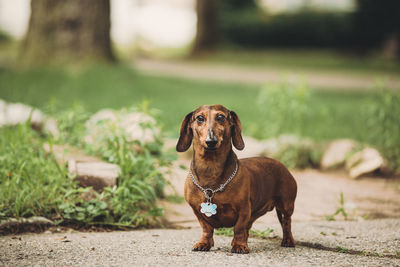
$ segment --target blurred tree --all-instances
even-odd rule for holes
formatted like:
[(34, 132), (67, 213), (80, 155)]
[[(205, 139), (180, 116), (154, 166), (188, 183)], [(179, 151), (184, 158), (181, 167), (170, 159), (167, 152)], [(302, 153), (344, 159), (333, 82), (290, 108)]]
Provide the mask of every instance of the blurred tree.
[(374, 0), (357, 0), (357, 10), (355, 14), (355, 26), (358, 43), (359, 48), (364, 51), (384, 45), (383, 46), (383, 53), (389, 56), (400, 58), (400, 17), (399, 13), (400, 7), (400, 0), (382, 0), (378, 1)]
[(193, 48), (191, 53), (194, 54), (204, 51), (212, 50), (216, 45), (219, 40), (218, 38), (221, 34), (221, 22), (225, 20), (220, 18), (230, 14), (238, 14), (244, 11), (251, 11), (255, 15), (257, 8), (256, 2), (253, 0), (196, 0), (197, 24), (197, 31)]
[(217, 40), (217, 9), (215, 0), (196, 0), (197, 24), (197, 31), (192, 52), (194, 54), (204, 51), (210, 50), (214, 48), (216, 44)]
[(111, 62), (115, 60), (111, 47), (110, 32), (110, 0), (31, 0), (31, 13), (29, 24), (28, 31), (21, 49), (19, 58), (20, 64), (24, 66), (41, 65), (47, 65), (67, 63), (79, 63), (87, 61), (98, 61)]

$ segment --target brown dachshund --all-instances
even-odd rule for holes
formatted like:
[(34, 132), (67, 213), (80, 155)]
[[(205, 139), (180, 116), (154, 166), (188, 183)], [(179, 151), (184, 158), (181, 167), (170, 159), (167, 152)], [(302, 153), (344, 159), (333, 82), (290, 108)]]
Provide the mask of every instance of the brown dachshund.
[(285, 166), (276, 160), (265, 157), (253, 157), (239, 160), (232, 149), (232, 143), (239, 151), (245, 147), (241, 134), (241, 123), (236, 113), (227, 109), (221, 105), (202, 106), (187, 114), (181, 125), (180, 136), (176, 148), (178, 152), (187, 151), (193, 140), (193, 158), (189, 175), (185, 183), (185, 198), (193, 210), (202, 228), (203, 232), (200, 241), (193, 246), (193, 251), (209, 251), (214, 244), (213, 237), (214, 228), (229, 227), (234, 227), (234, 237), (232, 241), (232, 253), (250, 253), (247, 242), (250, 228), (255, 220), (275, 207), (278, 218), (283, 230), (283, 238), (281, 246), (286, 247), (294, 247), (295, 243), (291, 231), (291, 216), (294, 210), (294, 204), (297, 192), (297, 186), (295, 180)]

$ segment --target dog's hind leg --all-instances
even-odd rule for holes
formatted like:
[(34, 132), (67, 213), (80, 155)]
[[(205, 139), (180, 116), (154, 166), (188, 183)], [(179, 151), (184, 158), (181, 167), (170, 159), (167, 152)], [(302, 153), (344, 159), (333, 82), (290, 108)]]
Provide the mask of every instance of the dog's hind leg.
[(282, 214), (276, 207), (276, 211), (278, 219), (282, 227)]
[[(291, 217), (293, 213), (294, 207), (294, 202), (285, 202), (287, 203), (283, 203), (283, 209), (279, 209), (277, 206), (277, 212), (278, 218), (281, 224), (283, 233), (283, 237), (281, 245), (283, 247), (295, 247), (295, 242), (292, 235), (291, 228)], [(283, 218), (282, 216), (283, 213)]]

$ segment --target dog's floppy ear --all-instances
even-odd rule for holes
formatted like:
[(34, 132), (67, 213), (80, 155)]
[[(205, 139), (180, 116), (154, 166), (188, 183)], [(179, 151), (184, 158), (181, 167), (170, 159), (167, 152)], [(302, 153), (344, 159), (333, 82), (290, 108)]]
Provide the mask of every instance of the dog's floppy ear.
[(237, 115), (234, 111), (230, 111), (230, 116), (232, 120), (233, 126), (232, 124), (231, 133), (232, 141), (235, 148), (239, 150), (243, 150), (245, 146), (244, 142), (242, 138), (241, 131), (241, 123)]
[(191, 113), (187, 114), (182, 122), (180, 130), (180, 136), (178, 142), (176, 146), (176, 150), (179, 152), (183, 152), (189, 149), (190, 145), (191, 145), (193, 136), (193, 132), (189, 124), (191, 120), (193, 113), (194, 112), (189, 112)]

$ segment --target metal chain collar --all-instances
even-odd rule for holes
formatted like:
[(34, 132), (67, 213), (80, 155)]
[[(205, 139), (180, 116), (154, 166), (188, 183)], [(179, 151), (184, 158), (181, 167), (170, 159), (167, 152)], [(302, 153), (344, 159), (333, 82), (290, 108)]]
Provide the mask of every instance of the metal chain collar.
[(238, 164), (236, 161), (236, 165), (234, 170), (230, 177), (229, 177), (225, 183), (220, 185), (217, 189), (213, 190), (214, 189), (208, 188), (206, 189), (199, 185), (194, 176), (191, 169), (193, 168), (190, 168), (189, 172), (192, 182), (203, 192), (208, 203), (211, 203), (211, 201), (213, 197), (216, 192), (222, 192), (225, 188), (232, 180), (235, 176), (237, 172), (238, 168)]

